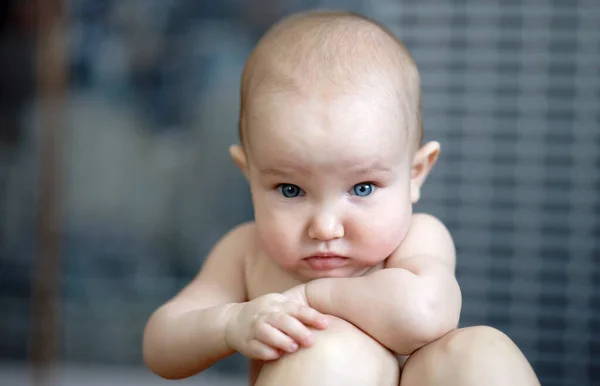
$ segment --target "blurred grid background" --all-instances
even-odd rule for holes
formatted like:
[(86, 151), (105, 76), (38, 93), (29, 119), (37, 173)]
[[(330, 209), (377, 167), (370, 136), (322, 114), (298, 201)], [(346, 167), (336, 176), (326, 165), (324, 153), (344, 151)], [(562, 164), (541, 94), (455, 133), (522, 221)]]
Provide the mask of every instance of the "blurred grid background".
[[(439, 216), (453, 232), (458, 251), (458, 276), (463, 292), (462, 325), (490, 324), (513, 338), (532, 363), (543, 385), (600, 385), (600, 178), (600, 1), (522, 1), (262, 0), (253, 1), (131, 0), (109, 1), (71, 0), (65, 9), (68, 85), (63, 120), (66, 132), (62, 144), (64, 182), (61, 189), (60, 361), (71, 366), (125, 366), (141, 370), (141, 332), (149, 314), (193, 277), (213, 243), (232, 226), (253, 216), (245, 181), (227, 157), (227, 145), (237, 141), (238, 83), (244, 60), (261, 34), (275, 20), (291, 12), (312, 7), (337, 7), (362, 12), (383, 22), (404, 41), (421, 68), (426, 138), (440, 140), (443, 152), (417, 209)], [(0, 47), (0, 310), (0, 362), (17, 366), (27, 360), (31, 349), (32, 274), (39, 241), (35, 236), (39, 209), (41, 98), (36, 91), (37, 34), (31, 32), (35, 13), (29, 1), (4, 2)], [(210, 374), (244, 374), (245, 362), (236, 355), (214, 367)]]

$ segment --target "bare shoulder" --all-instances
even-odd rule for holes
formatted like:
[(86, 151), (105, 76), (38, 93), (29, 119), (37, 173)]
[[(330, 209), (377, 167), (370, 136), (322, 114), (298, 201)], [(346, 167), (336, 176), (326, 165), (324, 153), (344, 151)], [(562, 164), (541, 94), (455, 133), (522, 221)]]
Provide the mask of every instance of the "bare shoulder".
[(414, 213), (411, 218), (411, 223), (408, 236), (413, 237), (427, 238), (428, 237), (451, 238), (450, 233), (446, 226), (436, 217), (430, 214), (424, 213)]
[(399, 264), (402, 261), (407, 263), (419, 260), (433, 260), (454, 269), (456, 262), (456, 253), (453, 239), (448, 229), (439, 219), (432, 215), (424, 213), (417, 213), (412, 215), (410, 227), (405, 238), (399, 247), (389, 259), (387, 266)]
[(243, 302), (246, 298), (246, 287), (244, 271), (248, 256), (252, 255), (256, 247), (255, 226), (253, 222), (249, 222), (237, 226), (228, 232), (217, 242), (208, 255), (196, 277), (174, 298), (178, 300), (190, 300), (201, 304), (204, 308), (228, 303)]
[(228, 266), (233, 265), (243, 267), (247, 255), (256, 248), (255, 226), (254, 222), (246, 222), (235, 227), (225, 234), (215, 245), (210, 252), (206, 259), (200, 274), (209, 270), (214, 266)]
[(225, 251), (230, 252), (229, 258), (238, 259), (242, 258), (247, 252), (256, 248), (256, 228), (255, 223), (252, 221), (250, 222), (243, 223), (235, 227), (222, 237), (212, 250), (211, 254)]

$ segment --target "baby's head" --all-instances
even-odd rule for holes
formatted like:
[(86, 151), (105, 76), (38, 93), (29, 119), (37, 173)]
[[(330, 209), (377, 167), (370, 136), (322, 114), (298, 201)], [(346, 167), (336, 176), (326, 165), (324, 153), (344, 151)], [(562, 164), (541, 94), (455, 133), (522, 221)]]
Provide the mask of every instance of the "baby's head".
[[(284, 268), (305, 279), (327, 276), (358, 276), (387, 258), (400, 244), (408, 229), (413, 205), (419, 198), (419, 191), (439, 152), (439, 145), (433, 141), (421, 147), (422, 133), (419, 74), (413, 59), (401, 42), (382, 26), (358, 15), (336, 12), (311, 12), (291, 16), (272, 27), (260, 41), (248, 60), (242, 77), (240, 127), (241, 146), (231, 146), (231, 154), (250, 182), (258, 233), (267, 254)], [(335, 257), (310, 258), (330, 255)]]

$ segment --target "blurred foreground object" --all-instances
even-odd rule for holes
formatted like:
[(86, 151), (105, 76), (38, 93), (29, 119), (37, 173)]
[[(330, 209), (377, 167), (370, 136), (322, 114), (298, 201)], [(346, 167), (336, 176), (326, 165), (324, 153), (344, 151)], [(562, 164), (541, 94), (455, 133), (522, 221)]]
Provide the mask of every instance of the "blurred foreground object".
[(65, 130), (65, 97), (67, 85), (66, 46), (66, 5), (64, 0), (39, 0), (34, 3), (37, 20), (37, 89), (40, 106), (40, 116), (38, 137), (40, 142), (39, 200), (38, 205), (36, 258), (33, 273), (31, 351), (31, 359), (33, 367), (33, 377), (32, 381), (33, 385), (54, 384), (50, 372), (55, 370), (60, 354), (59, 342), (60, 320), (59, 313), (61, 250), (61, 193), (63, 161), (62, 159)]

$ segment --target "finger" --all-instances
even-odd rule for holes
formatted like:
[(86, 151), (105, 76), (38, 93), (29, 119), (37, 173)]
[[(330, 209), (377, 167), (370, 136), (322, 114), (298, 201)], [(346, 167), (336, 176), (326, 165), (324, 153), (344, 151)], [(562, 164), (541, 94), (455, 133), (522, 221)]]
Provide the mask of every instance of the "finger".
[(282, 353), (275, 349), (255, 339), (249, 342), (249, 353), (251, 358), (261, 360), (268, 361), (277, 359), (281, 357)]
[(256, 326), (255, 334), (255, 338), (261, 342), (273, 348), (279, 349), (283, 351), (291, 353), (297, 351), (298, 345), (293, 339), (278, 329), (267, 323), (261, 323)]
[(306, 346), (311, 346), (313, 343), (313, 335), (309, 328), (297, 319), (294, 317), (286, 313), (275, 313), (269, 315), (266, 321), (268, 323), (288, 336), (301, 345)]
[(287, 313), (300, 321), (305, 324), (319, 329), (323, 329), (327, 327), (328, 323), (327, 317), (323, 314), (314, 309), (295, 302), (287, 302), (284, 307)]

